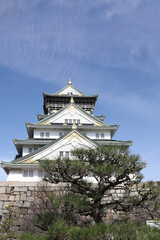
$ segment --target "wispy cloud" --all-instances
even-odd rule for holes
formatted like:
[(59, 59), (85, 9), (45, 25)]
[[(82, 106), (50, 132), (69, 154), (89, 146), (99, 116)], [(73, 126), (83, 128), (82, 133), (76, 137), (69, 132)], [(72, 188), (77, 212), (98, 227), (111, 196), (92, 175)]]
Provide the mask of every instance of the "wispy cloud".
[(60, 73), (64, 72), (64, 75), (72, 71), (74, 65), (82, 65), (85, 61), (105, 67), (122, 67), (131, 66), (135, 68), (154, 73), (159, 74), (160, 59), (159, 55), (160, 49), (159, 43), (160, 39), (159, 23), (160, 17), (157, 11), (160, 5), (157, 1), (131, 0), (112, 0), (86, 1), (82, 0), (78, 2), (72, 0), (68, 2), (63, 0), (49, 1), (38, 0), (29, 2), (24, 0), (8, 1), (2, 0), (0, 6), (0, 64), (10, 68), (42, 79), (48, 81), (56, 80)]
[(102, 97), (104, 102), (106, 102), (110, 105), (114, 105), (115, 108), (117, 108), (124, 114), (136, 117), (139, 117), (146, 122), (152, 122), (157, 123), (160, 121), (159, 106), (159, 102), (155, 96), (152, 96), (152, 98), (145, 98), (145, 96), (143, 95), (141, 95), (135, 92), (111, 92), (111, 91), (106, 94), (104, 94), (104, 92)]

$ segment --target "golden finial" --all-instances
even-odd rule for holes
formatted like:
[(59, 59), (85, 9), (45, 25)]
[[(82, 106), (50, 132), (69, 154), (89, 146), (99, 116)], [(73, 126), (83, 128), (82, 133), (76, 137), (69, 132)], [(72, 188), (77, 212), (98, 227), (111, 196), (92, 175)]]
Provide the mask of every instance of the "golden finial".
[(71, 79), (69, 77), (68, 84), (68, 85), (72, 85)]
[(72, 129), (77, 129), (77, 127), (75, 123), (76, 122), (73, 122)]
[(71, 98), (70, 103), (74, 103), (74, 100), (72, 95)]

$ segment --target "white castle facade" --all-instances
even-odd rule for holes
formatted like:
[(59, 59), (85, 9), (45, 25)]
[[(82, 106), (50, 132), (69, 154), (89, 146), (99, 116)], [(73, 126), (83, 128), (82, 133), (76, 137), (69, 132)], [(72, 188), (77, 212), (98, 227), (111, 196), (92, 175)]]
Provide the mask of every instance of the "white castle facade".
[(97, 146), (102, 145), (106, 146), (109, 145), (123, 145), (128, 148), (132, 143), (132, 141), (121, 141), (112, 139), (119, 125), (110, 125), (104, 122), (104, 115), (100, 116), (94, 116), (93, 113), (98, 95), (92, 95), (90, 96), (86, 95), (74, 87), (69, 79), (68, 85), (61, 90), (54, 94), (43, 93), (44, 102), (43, 106), (44, 110), (44, 115), (38, 114), (38, 121), (33, 124), (27, 122), (26, 125), (28, 136), (28, 138), (23, 140), (14, 139), (14, 143), (18, 153), (13, 161), (9, 162), (2, 162), (2, 166), (8, 176), (6, 181), (41, 181), (43, 177), (43, 170), (40, 168), (39, 161), (47, 159), (55, 159), (58, 157), (70, 157), (72, 160), (71, 151), (72, 149), (85, 147), (94, 148)]

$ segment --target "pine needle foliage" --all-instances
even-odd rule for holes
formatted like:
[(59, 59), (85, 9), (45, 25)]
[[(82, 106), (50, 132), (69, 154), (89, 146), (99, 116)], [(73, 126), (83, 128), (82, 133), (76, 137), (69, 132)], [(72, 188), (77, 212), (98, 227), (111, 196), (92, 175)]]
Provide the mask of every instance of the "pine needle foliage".
[[(66, 189), (66, 193), (59, 197), (52, 195), (53, 203), (59, 207), (62, 212), (68, 210), (84, 216), (91, 216), (96, 224), (102, 222), (107, 209), (112, 209), (115, 211), (128, 212), (137, 207), (141, 207), (154, 210), (158, 205), (155, 200), (159, 194), (154, 183), (142, 184), (140, 188), (138, 184), (142, 181), (143, 176), (140, 171), (146, 166), (146, 163), (142, 161), (139, 155), (132, 154), (123, 146), (120, 147), (110, 146), (98, 147), (95, 149), (75, 149), (72, 153), (72, 159), (66, 158), (58, 158), (54, 160), (42, 160), (40, 163), (46, 174), (44, 180), (53, 183), (63, 182), (68, 183), (68, 187)], [(112, 193), (114, 189), (121, 189), (124, 193), (117, 197)], [(131, 194), (132, 186), (137, 187), (136, 194)]]
[(5, 240), (10, 239), (15, 237), (15, 233), (13, 228), (17, 219), (17, 217), (15, 211), (9, 206), (10, 207), (6, 207), (4, 212), (3, 213), (3, 218), (0, 223), (0, 238), (1, 240)]

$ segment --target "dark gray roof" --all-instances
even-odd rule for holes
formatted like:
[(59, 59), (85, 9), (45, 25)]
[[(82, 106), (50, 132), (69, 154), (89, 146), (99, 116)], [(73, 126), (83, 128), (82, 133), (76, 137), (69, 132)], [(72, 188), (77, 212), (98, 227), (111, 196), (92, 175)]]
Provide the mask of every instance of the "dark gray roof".
[[(59, 124), (43, 125), (38, 125), (30, 123), (27, 122), (26, 124), (27, 128), (40, 129), (64, 129), (62, 130), (66, 129), (67, 130), (72, 129), (72, 124)], [(97, 126), (92, 125), (94, 124), (79, 124), (78, 126), (77, 124), (77, 129), (81, 130), (85, 129), (84, 130), (112, 130), (117, 130), (119, 126), (119, 125)]]
[(37, 117), (38, 121), (43, 119), (47, 117), (49, 115), (47, 114), (39, 114), (38, 112)]
[(120, 146), (118, 145), (122, 146), (121, 145), (125, 146), (129, 146), (128, 147), (132, 145), (132, 140), (127, 141), (113, 140), (105, 140), (107, 139), (103, 140), (98, 140), (96, 139), (95, 141), (97, 144), (106, 146), (109, 145), (113, 145)]
[(102, 121), (104, 121), (105, 117), (105, 115), (100, 115), (102, 116), (94, 116), (97, 118), (101, 120)]
[(24, 140), (20, 139), (14, 139), (14, 144), (17, 145), (17, 144), (30, 145), (30, 144), (33, 145), (33, 144), (42, 145), (48, 144), (50, 142), (54, 140), (46, 139), (32, 139), (28, 138), (30, 139), (22, 139)]

